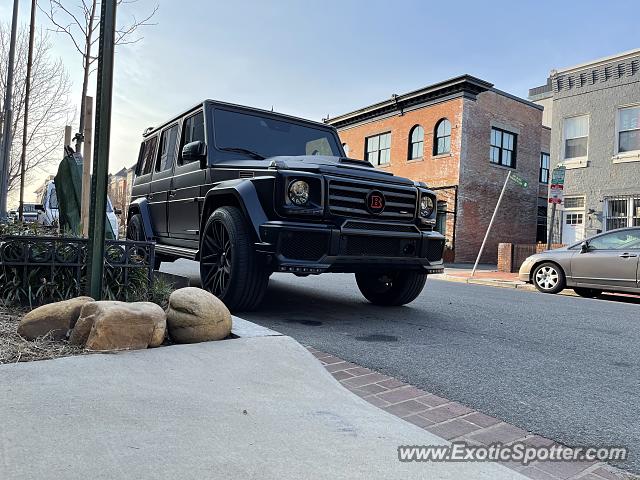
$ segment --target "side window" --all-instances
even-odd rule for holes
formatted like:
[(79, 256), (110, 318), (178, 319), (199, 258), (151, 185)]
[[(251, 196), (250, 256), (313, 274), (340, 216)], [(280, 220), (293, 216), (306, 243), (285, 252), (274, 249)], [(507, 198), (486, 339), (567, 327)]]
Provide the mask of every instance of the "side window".
[[(197, 141), (205, 142), (204, 120), (203, 112), (201, 111), (196, 114), (186, 119), (183, 125), (183, 132), (181, 144), (181, 151), (185, 144)], [(180, 164), (184, 164), (184, 162), (180, 152)]]
[(144, 142), (141, 148), (139, 160), (138, 167), (136, 171), (137, 175), (145, 175), (150, 173), (153, 167), (154, 161), (154, 157), (157, 141), (157, 135)]
[(590, 249), (597, 250), (617, 250), (636, 249), (640, 248), (640, 230), (624, 230), (622, 231), (612, 232), (593, 239), (589, 243)]
[(164, 171), (170, 169), (174, 163), (176, 156), (176, 145), (178, 130), (178, 125), (176, 124), (164, 130), (161, 135), (158, 156), (158, 162), (157, 160), (155, 171)]

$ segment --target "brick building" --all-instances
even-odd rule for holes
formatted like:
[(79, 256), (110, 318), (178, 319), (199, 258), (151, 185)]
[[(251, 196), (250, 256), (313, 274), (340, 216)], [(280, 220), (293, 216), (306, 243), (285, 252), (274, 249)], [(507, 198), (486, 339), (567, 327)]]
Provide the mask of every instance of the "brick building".
[[(350, 157), (368, 159), (376, 168), (387, 169), (398, 175), (425, 182), (438, 193), (438, 229), (447, 237), (449, 261), (470, 262), (475, 260), (508, 171), (514, 171), (529, 182), (527, 189), (510, 182), (481, 261), (495, 263), (497, 259), (497, 246), (499, 242), (532, 243), (546, 234), (546, 177), (540, 162), (548, 162), (549, 132), (542, 124), (543, 107), (493, 88), (492, 84), (468, 75), (464, 75), (386, 100), (325, 121), (336, 127)], [(539, 232), (538, 223), (545, 231)]]
[(640, 48), (567, 68), (552, 70), (545, 84), (529, 90), (529, 99), (545, 107), (543, 123), (552, 128), (551, 143), (551, 167), (564, 166), (566, 170), (564, 189), (564, 200), (555, 219), (554, 241), (569, 244), (601, 232), (623, 227), (640, 226), (640, 104)]

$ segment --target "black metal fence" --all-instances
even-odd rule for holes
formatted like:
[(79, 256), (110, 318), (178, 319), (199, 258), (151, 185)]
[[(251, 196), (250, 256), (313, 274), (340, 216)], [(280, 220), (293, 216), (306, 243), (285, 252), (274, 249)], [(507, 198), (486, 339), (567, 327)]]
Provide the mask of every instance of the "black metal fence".
[[(81, 238), (48, 236), (9, 235), (0, 237), (0, 298), (3, 302), (36, 305), (65, 299), (84, 294), (86, 287), (88, 239)], [(153, 280), (154, 253), (154, 243), (123, 240), (107, 240), (105, 246), (105, 264), (103, 298), (129, 301), (143, 299), (151, 289)]]

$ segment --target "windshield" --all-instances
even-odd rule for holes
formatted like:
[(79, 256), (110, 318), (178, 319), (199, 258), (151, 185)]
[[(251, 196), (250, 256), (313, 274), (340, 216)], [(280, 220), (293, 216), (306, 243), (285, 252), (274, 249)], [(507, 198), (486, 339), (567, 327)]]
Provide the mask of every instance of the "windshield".
[(332, 130), (326, 129), (284, 121), (253, 114), (243, 113), (215, 108), (213, 112), (214, 118), (216, 147), (221, 150), (228, 149), (242, 149), (250, 151), (246, 154), (251, 156), (251, 152), (263, 157), (282, 156), (314, 155), (343, 156)]

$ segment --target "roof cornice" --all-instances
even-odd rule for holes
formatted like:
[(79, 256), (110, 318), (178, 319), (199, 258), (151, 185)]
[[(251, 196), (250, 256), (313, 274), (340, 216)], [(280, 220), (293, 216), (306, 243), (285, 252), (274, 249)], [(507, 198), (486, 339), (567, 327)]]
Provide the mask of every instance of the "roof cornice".
[(361, 122), (373, 118), (386, 115), (394, 111), (401, 111), (420, 104), (432, 102), (440, 98), (450, 97), (459, 94), (474, 99), (479, 94), (492, 88), (493, 84), (469, 75), (463, 75), (434, 84), (405, 94), (392, 96), (391, 98), (357, 110), (325, 120), (326, 123), (338, 128)]

